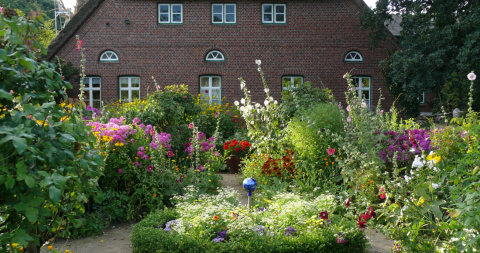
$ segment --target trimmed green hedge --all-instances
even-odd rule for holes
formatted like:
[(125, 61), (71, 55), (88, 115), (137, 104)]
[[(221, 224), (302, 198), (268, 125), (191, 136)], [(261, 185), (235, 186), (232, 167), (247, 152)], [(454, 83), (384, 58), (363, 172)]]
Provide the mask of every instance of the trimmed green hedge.
[[(302, 233), (301, 235), (288, 237), (281, 234), (273, 236), (261, 236), (253, 233), (243, 236), (241, 240), (236, 240), (233, 238), (224, 242), (216, 243), (206, 239), (192, 238), (188, 236), (181, 235), (174, 231), (165, 232), (163, 228), (168, 221), (178, 218), (177, 215), (173, 209), (166, 209), (153, 213), (135, 226), (131, 239), (134, 253), (153, 252), (179, 252), (183, 253), (210, 252), (243, 252), (247, 253), (254, 252), (304, 252), (309, 253), (314, 252), (318, 253), (325, 252), (348, 253), (365, 252), (368, 242), (362, 230), (352, 231), (346, 234), (345, 239), (349, 241), (345, 244), (337, 243), (335, 235), (338, 231), (335, 231), (335, 226), (331, 226), (327, 228), (314, 230), (316, 233)], [(352, 221), (341, 220), (341, 222), (352, 223), (347, 225), (355, 226)]]

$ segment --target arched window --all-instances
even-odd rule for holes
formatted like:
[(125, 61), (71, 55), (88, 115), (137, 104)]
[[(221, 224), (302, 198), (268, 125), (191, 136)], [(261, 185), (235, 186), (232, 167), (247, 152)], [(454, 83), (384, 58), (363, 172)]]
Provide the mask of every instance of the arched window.
[(218, 50), (213, 50), (209, 52), (208, 52), (205, 58), (205, 61), (225, 61), (225, 58), (222, 52)]
[(104, 51), (100, 56), (99, 62), (118, 62), (119, 60), (118, 56), (114, 51), (108, 50), (109, 51)]
[(351, 51), (347, 53), (344, 59), (345, 62), (363, 62), (363, 58), (361, 54), (359, 52), (355, 51)]

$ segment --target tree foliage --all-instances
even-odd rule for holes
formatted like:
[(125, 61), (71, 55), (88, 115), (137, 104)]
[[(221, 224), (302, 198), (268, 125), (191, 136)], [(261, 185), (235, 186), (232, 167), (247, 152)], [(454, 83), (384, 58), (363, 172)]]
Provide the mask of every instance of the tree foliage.
[[(401, 33), (402, 43), (404, 48), (392, 53), (388, 60), (382, 63), (386, 84), (393, 96), (397, 97), (407, 116), (417, 116), (419, 105), (418, 97), (424, 92), (436, 94), (436, 107), (445, 106), (448, 111), (453, 107), (466, 107), (467, 98), (457, 104), (447, 104), (448, 99), (444, 99), (445, 95), (442, 90), (455, 90), (460, 94), (468, 85), (466, 76), (471, 70), (480, 73), (480, 23), (480, 1), (454, 0), (445, 1), (435, 0), (379, 0), (375, 9), (371, 10), (366, 7), (364, 16), (360, 20), (362, 28), (370, 31), (369, 35), (374, 48), (386, 35), (385, 22), (391, 20), (393, 14), (401, 16), (402, 20), (400, 24), (403, 29)], [(448, 89), (444, 88), (449, 85)]]
[(67, 82), (63, 81), (62, 75), (55, 71), (55, 65), (41, 59), (42, 54), (46, 54), (45, 48), (35, 39), (44, 15), (21, 17), (0, 15), (0, 181), (0, 247), (5, 250), (7, 244), (16, 243), (27, 248), (28, 252), (39, 252), (39, 246), (69, 223), (77, 225), (81, 222), (73, 217), (74, 210), (82, 210), (89, 197), (99, 192), (97, 180), (101, 174), (100, 167), (104, 164), (103, 157), (92, 149), (96, 138), (88, 133), (87, 128), (81, 119), (78, 108), (56, 104), (54, 98), (60, 95), (66, 98), (65, 89), (73, 87)]
[(52, 0), (0, 0), (0, 6), (4, 7), (5, 8), (18, 9), (22, 11), (23, 13), (27, 14), (33, 11), (40, 13), (44, 13), (47, 15), (48, 19), (54, 19), (54, 1)]

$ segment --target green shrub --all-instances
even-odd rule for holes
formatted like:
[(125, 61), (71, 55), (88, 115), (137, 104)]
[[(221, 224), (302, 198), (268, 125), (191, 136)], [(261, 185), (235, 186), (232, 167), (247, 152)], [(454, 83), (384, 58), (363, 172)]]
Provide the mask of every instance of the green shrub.
[(321, 103), (325, 103), (333, 101), (333, 96), (331, 91), (327, 88), (320, 89), (318, 88), (312, 87), (311, 82), (307, 82), (292, 90), (287, 90), (282, 92), (282, 109), (286, 119), (290, 119), (291, 118), (314, 105)]

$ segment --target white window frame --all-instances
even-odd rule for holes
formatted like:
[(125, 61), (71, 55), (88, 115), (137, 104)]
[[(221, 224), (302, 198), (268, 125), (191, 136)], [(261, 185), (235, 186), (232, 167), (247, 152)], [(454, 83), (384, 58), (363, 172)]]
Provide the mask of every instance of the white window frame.
[(422, 93), (418, 98), (420, 104), (425, 104), (425, 92), (422, 92)]
[[(297, 78), (301, 78), (301, 84), (305, 83), (304, 82), (304, 78), (303, 76), (295, 75), (290, 75), (288, 76), (282, 76), (282, 91), (290, 90), (295, 89), (294, 84), (294, 79)], [(290, 82), (292, 86), (288, 87), (283, 86), (285, 78), (286, 79), (290, 79)]]
[[(348, 52), (345, 56), (344, 59), (345, 62), (363, 62), (364, 60), (363, 56), (362, 55), (362, 54), (357, 51), (352, 51)], [(360, 56), (360, 59), (355, 59), (355, 57), (353, 55), (357, 55)], [(346, 58), (350, 55), (352, 55), (352, 58), (353, 59), (348, 59)]]
[[(236, 18), (237, 11), (236, 4), (234, 3), (228, 3), (224, 4), (218, 3), (212, 3), (211, 11), (212, 15), (212, 16), (211, 20), (212, 24), (236, 24), (237, 22), (237, 16)], [(233, 13), (235, 18), (233, 19), (235, 19), (232, 23), (231, 21), (229, 22), (226, 21), (226, 14), (227, 16), (226, 10), (226, 6), (228, 6), (229, 5), (233, 5), (234, 7), (234, 13)], [(214, 13), (214, 6), (216, 6), (217, 5), (221, 5), (222, 7), (222, 21), (218, 22), (214, 21), (214, 14), (221, 14), (219, 13)], [(230, 14), (232, 13), (227, 13)]]
[[(201, 95), (208, 94), (208, 100), (207, 100), (210, 104), (214, 103), (221, 104), (222, 92), (221, 87), (222, 89), (222, 77), (219, 75), (203, 75), (199, 77), (199, 90)], [(219, 78), (220, 80), (220, 86), (218, 87), (213, 87), (212, 84), (212, 79), (214, 78)], [(209, 82), (209, 86), (207, 87), (202, 87), (202, 79), (205, 79), (203, 78), (208, 78)], [(215, 99), (213, 98), (214, 90), (218, 90), (219, 91)], [(208, 93), (205, 92), (207, 89)], [(212, 100), (216, 100), (215, 102)]]
[[(141, 85), (141, 81), (139, 76), (120, 76), (118, 82), (119, 80), (118, 86), (119, 84), (119, 99), (122, 99), (121, 94), (121, 92), (127, 90), (128, 92), (128, 101), (126, 102), (131, 102), (136, 98), (132, 98), (132, 91), (137, 91), (138, 89), (138, 94), (139, 94), (138, 98), (140, 98), (141, 94), (140, 89)], [(139, 82), (139, 87), (132, 87), (132, 78), (138, 78)], [(121, 79), (124, 78), (128, 79), (128, 87), (121, 87)]]
[[(286, 24), (287, 19), (286, 8), (286, 4), (262, 4), (262, 23), (265, 24)], [(276, 6), (280, 6), (280, 5), (284, 7), (284, 11), (283, 13), (284, 17), (284, 21), (277, 21), (276, 14), (277, 16), (276, 7)], [(268, 5), (272, 6), (272, 13), (265, 13), (265, 6), (266, 6)], [(264, 17), (265, 15), (266, 14), (271, 14), (272, 16), (272, 21), (265, 21)]]
[[(102, 52), (99, 58), (99, 62), (118, 62), (119, 60), (118, 54), (115, 52), (111, 50), (107, 50), (103, 52)], [(116, 58), (117, 59), (112, 59), (111, 57), (108, 59), (102, 59), (104, 55), (108, 54), (106, 53), (112, 53)]]
[[(183, 4), (176, 3), (174, 4), (159, 3), (158, 6), (158, 23), (161, 24), (183, 24)], [(167, 13), (161, 13), (160, 10), (160, 6), (168, 6), (168, 21), (161, 21), (161, 15)], [(181, 11), (179, 12), (181, 13), (173, 13), (173, 11), (172, 11), (174, 6), (180, 6)], [(180, 15), (180, 21), (173, 21), (173, 15)]]
[[(225, 59), (224, 55), (221, 51), (217, 50), (211, 50), (210, 53), (209, 51), (205, 57), (205, 61), (214, 62), (225, 61)], [(221, 56), (220, 60), (219, 58), (211, 59), (208, 58), (209, 55), (213, 53), (219, 53), (217, 54)]]
[[(357, 79), (358, 86), (356, 86), (357, 90), (358, 90), (359, 98), (360, 99), (363, 101), (363, 91), (369, 91), (369, 97), (367, 101), (368, 102), (367, 104), (368, 108), (371, 108), (372, 94), (372, 78), (369, 76), (355, 76), (351, 78), (353, 79)], [(364, 78), (368, 78), (369, 80), (369, 87), (365, 87), (360, 84), (362, 84), (362, 80), (360, 80)]]
[[(94, 101), (99, 101), (101, 105), (101, 77), (99, 76), (86, 76), (84, 79), (84, 89), (83, 89), (85, 93), (88, 92), (89, 96), (88, 106), (89, 105), (92, 107), (94, 107)], [(99, 85), (99, 87), (93, 87), (93, 80), (91, 80), (95, 78), (98, 78), (100, 82)], [(93, 91), (99, 91), (100, 93), (100, 98), (98, 99), (94, 99), (93, 96)], [(96, 108), (99, 109), (101, 108)]]

